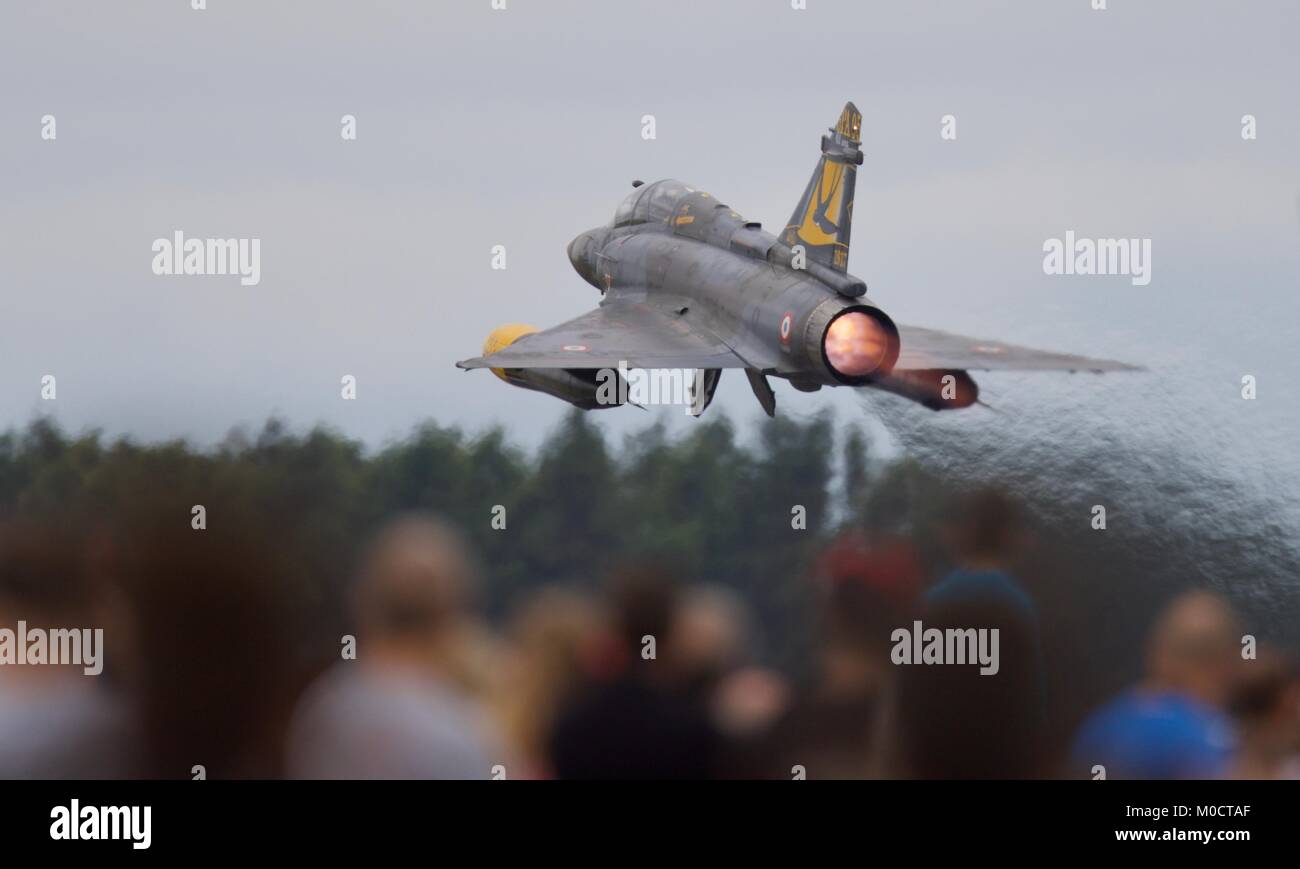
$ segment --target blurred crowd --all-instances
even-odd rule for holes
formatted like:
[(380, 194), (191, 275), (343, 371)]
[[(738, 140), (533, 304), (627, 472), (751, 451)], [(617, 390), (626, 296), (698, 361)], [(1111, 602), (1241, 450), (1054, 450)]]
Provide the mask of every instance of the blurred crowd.
[[(397, 516), (369, 540), (348, 591), (346, 632), (325, 649), (303, 648), (293, 605), (278, 593), (287, 565), (272, 533), (240, 527), (199, 531), (142, 525), (124, 533), (72, 537), (53, 524), (10, 524), (0, 530), (0, 629), (29, 625), (103, 628), (105, 669), (96, 677), (73, 665), (0, 663), (0, 777), (573, 778), (1300, 778), (1300, 670), (1290, 652), (1255, 641), (1225, 598), (1202, 589), (1169, 598), (1149, 628), (1138, 680), (1070, 725), (1068, 740), (1052, 739), (1040, 605), (1015, 574), (1025, 530), (1015, 502), (992, 490), (973, 494), (947, 524), (947, 564), (929, 576), (908, 540), (846, 533), (822, 554), (810, 575), (789, 580), (816, 584), (818, 645), (799, 673), (764, 664), (761, 632), (741, 590), (691, 582), (649, 562), (630, 565), (605, 577), (597, 594), (556, 585), (521, 600), (506, 620), (486, 620), (475, 602), (480, 569), (460, 532), (434, 516)], [(982, 675), (977, 664), (896, 664), (896, 632), (920, 622), (927, 628), (998, 630), (998, 672)]]

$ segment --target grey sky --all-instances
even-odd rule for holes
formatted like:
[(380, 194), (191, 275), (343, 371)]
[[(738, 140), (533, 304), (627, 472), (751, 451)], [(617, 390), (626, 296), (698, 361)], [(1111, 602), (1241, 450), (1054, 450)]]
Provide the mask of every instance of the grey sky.
[[(573, 273), (563, 252), (570, 237), (609, 218), (633, 178), (681, 177), (774, 229), (786, 219), (816, 162), (818, 138), (849, 98), (862, 110), (866, 162), (859, 174), (851, 268), (896, 320), (1148, 365), (1151, 373), (1124, 378), (981, 375), (986, 398), (1029, 422), (1103, 418), (1135, 439), (1184, 435), (1210, 462), (1228, 454), (1262, 479), (1293, 455), (1300, 248), (1296, 35), (1300, 19), (1295, 3), (1113, 0), (1099, 13), (1085, 0), (1007, 2), (812, 0), (799, 12), (785, 0), (656, 0), (644, 2), (513, 0), (499, 13), (485, 0), (378, 2), (213, 0), (199, 13), (185, 0), (94, 3), (45, 0), (0, 11), (0, 160), (6, 168), (1, 206), (0, 426), (22, 425), (43, 410), (72, 428), (212, 442), (237, 422), (257, 427), (272, 412), (301, 427), (320, 420), (376, 446), (428, 417), (474, 430), (501, 420), (521, 443), (534, 443), (567, 406), (451, 364), (476, 353), (494, 325), (517, 320), (545, 327), (595, 306), (598, 294)], [(1085, 236), (1153, 238), (1153, 282), (1144, 288), (1119, 277), (1045, 277), (1040, 246), (1070, 228)], [(179, 229), (191, 236), (262, 238), (262, 284), (243, 288), (235, 277), (154, 277), (150, 243)], [(864, 415), (862, 400), (845, 389), (805, 395), (777, 386), (781, 412)], [(742, 377), (724, 378), (717, 405), (744, 420), (757, 410)], [(943, 437), (1000, 424), (979, 410), (934, 424)], [(642, 427), (652, 416), (627, 408), (600, 415), (614, 432)], [(931, 421), (931, 412), (882, 399), (869, 412)], [(1246, 407), (1238, 395), (1242, 373), (1259, 376), (1261, 401)], [(359, 401), (338, 397), (342, 374), (359, 377)], [(58, 376), (58, 401), (39, 400), (40, 377)], [(340, 140), (339, 116), (358, 117), (358, 141)], [(958, 141), (939, 140), (940, 116), (957, 116)], [(1240, 116), (1257, 115), (1259, 140), (1241, 140)], [(507, 245), (509, 269), (490, 270), (490, 247)], [(40, 140), (40, 117), (57, 116), (58, 141)], [(656, 115), (658, 140), (640, 139), (640, 117)]]

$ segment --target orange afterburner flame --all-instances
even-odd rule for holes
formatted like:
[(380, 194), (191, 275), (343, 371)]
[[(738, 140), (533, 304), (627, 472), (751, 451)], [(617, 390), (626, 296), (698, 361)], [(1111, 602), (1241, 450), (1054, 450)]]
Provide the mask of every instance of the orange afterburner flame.
[(828, 327), (824, 340), (824, 350), (829, 364), (841, 376), (855, 378), (867, 375), (878, 369), (886, 357), (889, 347), (889, 335), (874, 317), (859, 311), (852, 311), (836, 318)]

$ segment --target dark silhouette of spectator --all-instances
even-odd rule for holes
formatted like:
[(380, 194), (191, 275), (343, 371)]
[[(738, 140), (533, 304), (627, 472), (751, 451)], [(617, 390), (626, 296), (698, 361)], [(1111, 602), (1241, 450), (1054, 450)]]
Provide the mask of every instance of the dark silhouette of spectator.
[(871, 540), (857, 533), (847, 533), (837, 540), (818, 561), (814, 575), (820, 586), (818, 645), (812, 682), (799, 693), (766, 740), (754, 752), (753, 774), (765, 777), (791, 778), (797, 769), (804, 777), (822, 779), (874, 777), (880, 775), (882, 701), (894, 676), (889, 660), (890, 634), (909, 612), (921, 587), (923, 574), (912, 545), (897, 539)]
[(1261, 779), (1300, 779), (1300, 667), (1294, 658), (1277, 649), (1263, 646), (1255, 660), (1242, 663), (1243, 676), (1231, 694), (1228, 708), (1236, 724), (1239, 740), (1238, 754), (1233, 762), (1232, 775), (1238, 778)]
[[(674, 660), (673, 637), (680, 610), (679, 592), (663, 573), (650, 567), (624, 571), (612, 583), (610, 609), (617, 634), (605, 670), (572, 706), (559, 716), (551, 742), (552, 765), (557, 777), (569, 779), (700, 779), (713, 774), (719, 740), (706, 715), (685, 687), (685, 675)], [(654, 657), (647, 656), (653, 642)]]
[(789, 691), (787, 681), (782, 675), (755, 662), (757, 639), (755, 621), (740, 595), (724, 587), (703, 585), (685, 591), (671, 642), (672, 663), (686, 696), (709, 722), (719, 736), (719, 753), (712, 771), (718, 777), (751, 777), (749, 747), (769, 730), (788, 705)]
[(174, 509), (143, 508), (141, 514), (124, 522), (107, 562), (125, 603), (131, 630), (108, 638), (109, 652), (126, 658), (124, 681), (138, 709), (144, 747), (142, 775), (159, 778), (191, 778), (200, 773), (208, 778), (267, 778), (283, 773), (283, 735), (294, 696), (300, 691), (303, 675), (294, 663), (295, 607), (286, 587), (290, 573), (285, 552), (272, 541), (270, 523), (257, 521), (234, 505), (208, 502), (208, 512), (214, 520), (206, 530), (192, 529), (184, 512), (178, 521)]
[[(1025, 537), (1019, 510), (1007, 496), (995, 490), (983, 490), (964, 500), (948, 535), (956, 566), (930, 589), (918, 614), (924, 631), (983, 631), (990, 639), (996, 631), (998, 655), (995, 673), (982, 673), (978, 663), (912, 663), (901, 667), (894, 739), (900, 750), (901, 775), (920, 778), (1003, 779), (1034, 777), (1046, 773), (1043, 744), (1045, 698), (1037, 613), (1032, 599), (1010, 572)], [(904, 625), (910, 633), (915, 625)]]

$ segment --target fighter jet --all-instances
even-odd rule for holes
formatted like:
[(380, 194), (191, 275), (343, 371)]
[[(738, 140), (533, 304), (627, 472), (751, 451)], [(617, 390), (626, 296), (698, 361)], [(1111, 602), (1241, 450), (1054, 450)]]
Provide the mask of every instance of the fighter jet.
[(490, 368), (506, 383), (550, 394), (587, 410), (620, 404), (601, 391), (602, 375), (617, 370), (693, 369), (703, 392), (695, 403), (696, 416), (709, 405), (723, 369), (743, 369), (764, 412), (775, 415), (775, 397), (768, 378), (782, 378), (802, 392), (829, 386), (868, 387), (900, 395), (935, 410), (965, 408), (978, 402), (979, 392), (970, 370), (1115, 371), (1135, 368), (1124, 363), (1049, 352), (896, 323), (867, 296), (867, 284), (847, 271), (857, 166), (862, 165), (861, 114), (850, 101), (821, 141), (821, 157), (792, 215), (778, 237), (702, 190), (670, 178), (649, 184), (636, 181), (608, 224), (579, 234), (567, 247), (572, 268), (603, 295), (597, 308), (547, 330), (514, 323), (497, 328), (487, 338), (481, 356), (456, 363), (461, 369)]

